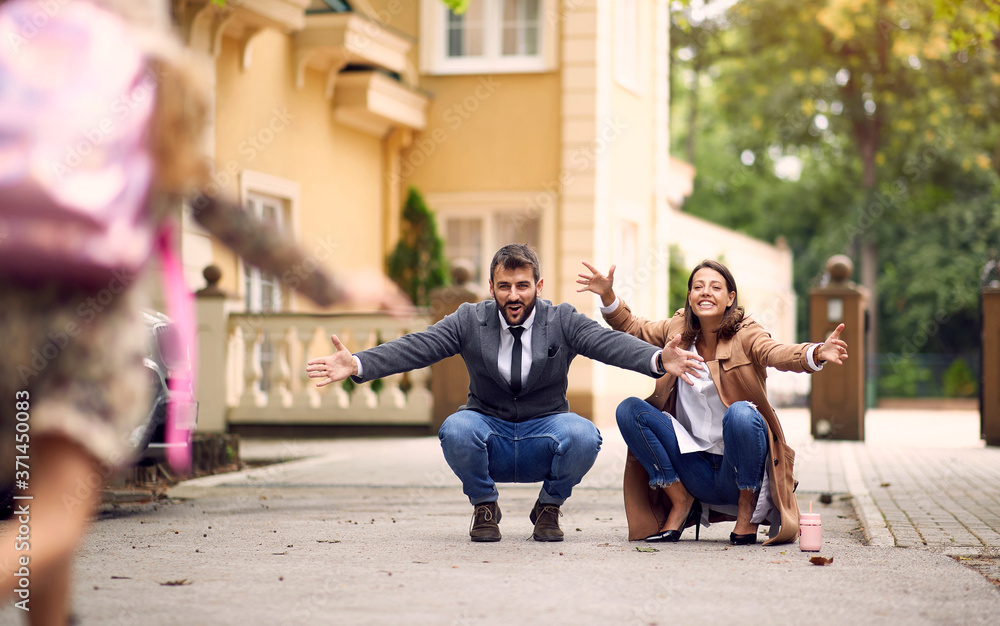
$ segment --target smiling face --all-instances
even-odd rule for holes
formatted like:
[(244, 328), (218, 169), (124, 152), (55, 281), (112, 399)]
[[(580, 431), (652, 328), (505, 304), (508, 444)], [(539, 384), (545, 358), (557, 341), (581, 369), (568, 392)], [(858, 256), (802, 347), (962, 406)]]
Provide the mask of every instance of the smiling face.
[(543, 279), (539, 279), (536, 284), (534, 277), (534, 272), (532, 266), (525, 266), (509, 270), (497, 265), (490, 283), (490, 293), (494, 298), (498, 308), (509, 325), (522, 325), (532, 311), (537, 297), (541, 294)]
[(688, 303), (692, 311), (698, 317), (704, 329), (716, 328), (724, 316), (726, 308), (733, 304), (737, 294), (733, 291), (729, 291), (725, 277), (720, 272), (704, 266), (693, 275), (688, 296)]

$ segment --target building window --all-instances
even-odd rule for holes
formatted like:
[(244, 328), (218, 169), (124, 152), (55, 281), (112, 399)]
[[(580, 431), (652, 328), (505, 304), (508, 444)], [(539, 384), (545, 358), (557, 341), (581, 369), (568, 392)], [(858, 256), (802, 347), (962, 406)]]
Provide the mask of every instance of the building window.
[(430, 74), (442, 74), (540, 72), (554, 69), (555, 31), (555, 19), (545, 19), (549, 6), (556, 0), (470, 0), (464, 14), (455, 14), (439, 0), (422, 0), (421, 33), (421, 70)]
[(484, 287), (489, 283), (489, 266), (496, 251), (504, 245), (512, 243), (524, 243), (530, 245), (541, 257), (540, 244), (540, 219), (536, 216), (526, 216), (523, 212), (496, 211), (477, 217), (458, 215), (444, 215), (446, 239), (446, 255), (450, 263), (461, 258), (471, 263), (474, 269), (472, 281)]
[[(240, 185), (241, 197), (248, 213), (277, 233), (291, 232), (297, 235), (297, 228), (300, 192), (298, 183), (259, 172), (244, 170), (241, 174)], [(245, 308), (248, 313), (272, 313), (285, 311), (290, 308), (290, 299), (279, 277), (269, 275), (244, 262), (240, 265)], [(264, 394), (270, 390), (271, 366), (274, 360), (274, 345), (267, 336), (261, 344), (256, 345), (253, 358), (259, 363), (262, 374), (260, 389)]]
[(445, 252), (448, 262), (453, 263), (460, 260), (469, 262), (473, 268), (472, 282), (478, 285), (486, 284), (486, 277), (481, 266), (481, 260), (483, 256), (483, 220), (479, 218), (453, 218), (447, 220)]
[[(280, 282), (277, 277), (271, 276), (244, 261), (244, 298), (247, 311), (257, 313), (280, 312), (283, 308), (283, 295)], [(280, 198), (250, 191), (246, 196), (245, 205), (249, 213), (269, 229), (278, 233), (285, 233), (286, 209), (285, 202)]]
[(540, 21), (539, 8), (539, 0), (502, 0), (502, 38), (501, 55), (506, 56), (537, 56), (538, 52), (539, 26)]
[(479, 1), (472, 1), (464, 14), (457, 15), (448, 9), (447, 13), (447, 58), (455, 58), (482, 57), (484, 53), (483, 38), (484, 25), (483, 20), (483, 3)]

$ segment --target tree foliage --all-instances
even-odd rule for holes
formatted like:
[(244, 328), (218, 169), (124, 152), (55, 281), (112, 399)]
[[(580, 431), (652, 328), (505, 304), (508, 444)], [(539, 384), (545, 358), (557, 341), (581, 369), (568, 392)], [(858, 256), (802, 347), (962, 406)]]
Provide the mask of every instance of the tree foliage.
[[(905, 352), (961, 353), (977, 347), (978, 277), (991, 247), (1000, 241), (1000, 182), (1000, 38), (1000, 0), (899, 2), (892, 0), (743, 0), (715, 19), (695, 19), (692, 11), (675, 12), (672, 30), (672, 149), (694, 163), (699, 174), (685, 210), (768, 241), (784, 235), (795, 254), (795, 288), (801, 296), (814, 284), (830, 254), (847, 252), (858, 267), (861, 250), (871, 250), (878, 300), (879, 352), (901, 354)], [(807, 298), (802, 297), (798, 316), (801, 339), (807, 330)]]
[(426, 205), (422, 196), (415, 187), (411, 187), (402, 211), (401, 236), (394, 250), (388, 258), (388, 274), (412, 300), (417, 306), (429, 306), (429, 293), (434, 289), (448, 284), (448, 274), (444, 251), (443, 243), (437, 233), (436, 221), (433, 214)]

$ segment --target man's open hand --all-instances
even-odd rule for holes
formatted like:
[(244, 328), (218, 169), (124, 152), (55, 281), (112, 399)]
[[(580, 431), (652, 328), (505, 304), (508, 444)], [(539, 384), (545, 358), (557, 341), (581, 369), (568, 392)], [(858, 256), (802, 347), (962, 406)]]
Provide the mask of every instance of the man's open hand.
[(306, 369), (310, 378), (321, 379), (316, 383), (316, 387), (322, 387), (335, 382), (341, 381), (358, 373), (357, 364), (353, 356), (346, 348), (336, 335), (332, 335), (331, 339), (336, 351), (333, 355), (309, 360)]
[(695, 352), (684, 350), (679, 347), (682, 334), (677, 332), (664, 347), (662, 353), (662, 364), (666, 373), (677, 377), (690, 385), (695, 384), (689, 376), (696, 377), (700, 376), (700, 372), (703, 367), (704, 359)]

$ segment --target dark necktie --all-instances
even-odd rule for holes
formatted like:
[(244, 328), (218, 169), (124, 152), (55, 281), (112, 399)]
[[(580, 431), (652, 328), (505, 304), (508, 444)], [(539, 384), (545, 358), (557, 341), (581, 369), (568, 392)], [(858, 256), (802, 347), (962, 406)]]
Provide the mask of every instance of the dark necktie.
[(511, 379), (510, 383), (512, 391), (515, 395), (519, 393), (521, 389), (521, 370), (522, 350), (521, 333), (525, 330), (523, 326), (511, 326), (509, 329), (514, 339), (511, 360)]

